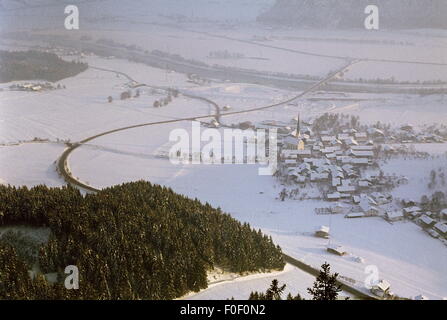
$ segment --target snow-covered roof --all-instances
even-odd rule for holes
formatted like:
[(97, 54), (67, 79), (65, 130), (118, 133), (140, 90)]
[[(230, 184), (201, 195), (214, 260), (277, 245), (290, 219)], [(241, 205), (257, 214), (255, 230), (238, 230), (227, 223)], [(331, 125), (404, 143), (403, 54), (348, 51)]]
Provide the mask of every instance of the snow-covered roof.
[(344, 247), (335, 245), (329, 245), (327, 248), (328, 251), (331, 251), (340, 255), (344, 255), (348, 253)]
[(354, 192), (356, 191), (356, 187), (354, 186), (348, 186), (344, 185), (342, 186), (338, 186), (337, 189), (338, 192)]
[(372, 157), (374, 156), (374, 152), (373, 151), (365, 150), (355, 150), (351, 149), (349, 153), (357, 157)]
[(330, 199), (339, 199), (341, 196), (342, 195), (338, 192), (333, 192), (335, 193), (327, 194), (327, 198)]
[(403, 217), (403, 213), (402, 210), (395, 210), (391, 211), (387, 211), (386, 213), (389, 219), (393, 219)]
[(325, 225), (318, 227), (316, 231), (319, 232), (329, 233), (330, 229), (328, 226), (323, 226)]
[(433, 223), (434, 222), (436, 221), (434, 220), (428, 216), (427, 215), (423, 215), (420, 219), (420, 221), (424, 223), (425, 224), (429, 225)]
[(349, 213), (344, 216), (347, 218), (360, 218), (365, 217), (365, 214), (361, 212), (352, 212), (354, 213)]
[(374, 146), (368, 145), (359, 145), (355, 146), (356, 145), (352, 146), (351, 147), (352, 150), (363, 151), (372, 151), (374, 150)]
[(368, 164), (369, 162), (370, 161), (366, 158), (352, 158), (350, 162), (350, 163), (355, 164)]
[(438, 224), (435, 224), (434, 228), (440, 232), (444, 234), (447, 234), (447, 224), (440, 223), (436, 223)]
[(416, 206), (411, 206), (413, 207), (404, 208), (404, 210), (403, 208), (404, 212), (408, 213), (412, 213), (419, 212), (422, 210), (421, 208)]
[(383, 291), (384, 292), (390, 288), (392, 286), (385, 280), (380, 280), (379, 283), (378, 283), (372, 288), (377, 289), (379, 289)]

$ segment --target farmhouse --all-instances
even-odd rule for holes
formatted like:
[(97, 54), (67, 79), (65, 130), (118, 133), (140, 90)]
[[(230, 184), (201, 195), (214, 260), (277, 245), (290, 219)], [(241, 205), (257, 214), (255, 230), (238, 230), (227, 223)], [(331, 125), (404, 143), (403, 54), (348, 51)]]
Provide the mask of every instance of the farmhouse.
[(333, 200), (331, 201), (338, 200), (341, 198), (341, 194), (338, 192), (333, 192), (335, 193), (331, 193), (327, 194), (326, 198), (328, 199), (326, 200)]
[(364, 218), (365, 216), (366, 215), (362, 212), (351, 212), (353, 213), (349, 213), (345, 215), (345, 218), (351, 218), (349, 219), (358, 218)]
[(318, 237), (328, 239), (329, 237), (330, 228), (326, 226), (320, 226), (315, 232), (315, 236)]
[(327, 249), (328, 252), (341, 256), (344, 256), (348, 254), (348, 253), (343, 247), (339, 246), (328, 246)]
[(343, 203), (338, 203), (331, 208), (331, 212), (335, 214), (345, 214), (350, 212), (351, 208), (351, 206)]
[(437, 222), (428, 216), (427, 215), (423, 215), (419, 220), (420, 225), (424, 228), (432, 228), (436, 223)]
[(381, 280), (375, 285), (371, 288), (371, 292), (377, 296), (380, 297), (385, 297), (389, 292), (391, 285), (385, 280)]
[(387, 211), (386, 214), (386, 218), (387, 220), (392, 222), (399, 221), (404, 219), (404, 215), (402, 210), (396, 210), (392, 211)]
[(367, 203), (363, 202), (361, 204), (360, 202), (360, 207), (366, 216), (375, 216), (379, 215), (380, 211), (376, 206), (373, 206)]
[(439, 223), (438, 223), (434, 225), (434, 230), (441, 236), (447, 239), (447, 224)]
[(410, 219), (413, 219), (418, 217), (422, 214), (421, 212), (421, 208), (417, 207), (418, 206), (414, 206), (412, 207), (405, 208), (403, 209), (405, 216), (406, 216)]

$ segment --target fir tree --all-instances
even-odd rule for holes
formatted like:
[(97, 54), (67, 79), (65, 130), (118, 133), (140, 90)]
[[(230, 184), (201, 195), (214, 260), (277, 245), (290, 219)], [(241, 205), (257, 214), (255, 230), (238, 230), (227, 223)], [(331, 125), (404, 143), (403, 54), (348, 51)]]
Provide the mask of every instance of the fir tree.
[(330, 266), (328, 263), (324, 263), (321, 267), (319, 275), (314, 283), (312, 288), (308, 288), (307, 291), (313, 296), (313, 300), (336, 300), (338, 296), (339, 292), (341, 292), (341, 285), (339, 285), (337, 281), (338, 273), (335, 273), (331, 275), (330, 270)]

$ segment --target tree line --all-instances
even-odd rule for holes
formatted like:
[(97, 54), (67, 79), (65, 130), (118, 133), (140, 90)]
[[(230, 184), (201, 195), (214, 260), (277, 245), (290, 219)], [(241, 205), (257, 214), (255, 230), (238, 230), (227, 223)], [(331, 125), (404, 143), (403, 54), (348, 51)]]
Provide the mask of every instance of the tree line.
[(0, 67), (1, 71), (0, 76), (0, 82), (7, 82), (25, 80), (44, 80), (52, 82), (60, 81), (62, 79), (74, 76), (84, 71), (88, 68), (88, 64), (86, 63), (72, 61), (70, 62), (63, 60), (53, 53), (36, 51), (31, 50), (29, 51), (0, 51)]

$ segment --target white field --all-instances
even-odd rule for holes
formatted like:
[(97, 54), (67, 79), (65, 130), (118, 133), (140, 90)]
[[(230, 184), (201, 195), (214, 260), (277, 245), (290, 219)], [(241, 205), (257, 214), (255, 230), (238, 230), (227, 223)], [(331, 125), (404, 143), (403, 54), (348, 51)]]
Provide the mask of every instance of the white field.
[[(191, 293), (182, 299), (195, 300), (224, 300), (233, 298), (237, 300), (247, 300), (252, 291), (265, 292), (270, 285), (273, 279), (277, 279), (280, 284), (286, 284), (284, 295), (285, 296), (289, 293), (295, 296), (299, 293), (304, 298), (309, 299), (310, 297), (307, 292), (307, 288), (311, 287), (315, 279), (314, 277), (287, 263), (284, 270), (280, 272), (264, 273), (255, 274), (243, 277), (239, 277), (233, 280), (225, 281), (213, 284), (210, 284), (208, 288), (198, 293)], [(341, 294), (347, 296), (347, 294), (343, 293)]]
[[(123, 31), (109, 28), (102, 25), (93, 26), (87, 33), (95, 39), (104, 38), (112, 38), (118, 42), (128, 44), (136, 44), (150, 51), (156, 49), (180, 55), (186, 58), (201, 61), (211, 65), (215, 64), (223, 66), (239, 67), (261, 71), (267, 71), (322, 76), (340, 67), (345, 63), (343, 57), (370, 59), (425, 62), (447, 64), (447, 40), (435, 31), (426, 31), (428, 35), (417, 31), (409, 32), (384, 30), (379, 32), (353, 31), (336, 32), (315, 30), (295, 31), (280, 29), (268, 30), (250, 26), (245, 26), (234, 29), (219, 29), (208, 25), (205, 27), (188, 25), (173, 27), (142, 23), (143, 19), (125, 20), (131, 30)], [(354, 80), (361, 78), (370, 80), (393, 78), (398, 81), (447, 81), (447, 65), (424, 65), (388, 62), (373, 62), (365, 61), (350, 68), (344, 78)], [(246, 59), (218, 59), (209, 57), (209, 52), (226, 50), (232, 53), (243, 53)], [(318, 55), (337, 56), (341, 58), (319, 57), (291, 51), (290, 50), (300, 51)], [(258, 45), (239, 41), (253, 41)]]

